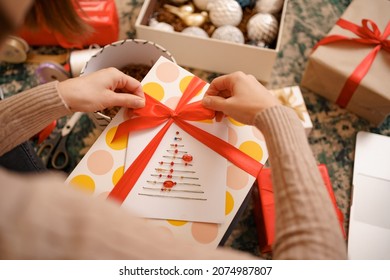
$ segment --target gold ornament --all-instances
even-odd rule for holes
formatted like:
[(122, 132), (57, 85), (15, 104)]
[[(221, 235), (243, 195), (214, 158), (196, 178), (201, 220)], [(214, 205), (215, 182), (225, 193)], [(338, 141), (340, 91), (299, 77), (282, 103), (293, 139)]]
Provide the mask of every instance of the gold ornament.
[(184, 5), (180, 7), (173, 6), (165, 3), (164, 8), (171, 13), (176, 15), (177, 16), (188, 26), (194, 26), (198, 27), (205, 23), (208, 17), (208, 13), (204, 11), (200, 13), (194, 13), (194, 6), (190, 4), (188, 5)]

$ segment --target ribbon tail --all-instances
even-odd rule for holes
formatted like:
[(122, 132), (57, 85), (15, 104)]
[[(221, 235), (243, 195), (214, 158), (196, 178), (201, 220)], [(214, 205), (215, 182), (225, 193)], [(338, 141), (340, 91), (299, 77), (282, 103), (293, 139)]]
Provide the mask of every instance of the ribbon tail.
[(122, 204), (143, 172), (157, 148), (164, 136), (173, 121), (168, 121), (167, 123), (156, 135), (134, 161), (121, 178), (112, 190), (108, 196), (108, 199), (112, 199)]
[(238, 167), (242, 169), (251, 175), (257, 178), (263, 166), (263, 165), (238, 149), (232, 145), (213, 135), (184, 121), (180, 120), (175, 120), (175, 123), (181, 128), (192, 136), (196, 139), (204, 144), (219, 154), (224, 157)]
[(369, 70), (377, 54), (381, 48), (380, 44), (372, 50), (363, 60), (356, 68), (353, 72), (348, 78), (342, 89), (340, 94), (336, 102), (339, 105), (343, 108), (347, 106), (353, 95), (360, 83)]

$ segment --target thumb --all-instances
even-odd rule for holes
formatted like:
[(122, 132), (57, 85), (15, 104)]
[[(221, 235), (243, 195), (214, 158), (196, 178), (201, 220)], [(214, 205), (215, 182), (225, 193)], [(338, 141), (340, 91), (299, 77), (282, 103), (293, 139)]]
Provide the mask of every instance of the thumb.
[(202, 101), (203, 106), (209, 109), (211, 109), (217, 111), (224, 111), (226, 102), (226, 99), (222, 97), (218, 96), (205, 96)]

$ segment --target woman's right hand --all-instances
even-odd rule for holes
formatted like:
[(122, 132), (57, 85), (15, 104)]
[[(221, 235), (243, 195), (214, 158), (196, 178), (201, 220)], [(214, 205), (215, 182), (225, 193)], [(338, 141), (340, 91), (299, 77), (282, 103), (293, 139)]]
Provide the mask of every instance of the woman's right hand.
[(275, 97), (251, 75), (244, 74), (243, 72), (234, 72), (234, 73), (218, 77), (212, 81), (202, 101), (204, 107), (217, 111), (217, 120), (221, 118), (221, 112), (225, 115), (229, 116), (239, 122), (250, 125), (254, 125), (255, 116), (260, 112), (266, 109), (281, 104), (276, 97)]

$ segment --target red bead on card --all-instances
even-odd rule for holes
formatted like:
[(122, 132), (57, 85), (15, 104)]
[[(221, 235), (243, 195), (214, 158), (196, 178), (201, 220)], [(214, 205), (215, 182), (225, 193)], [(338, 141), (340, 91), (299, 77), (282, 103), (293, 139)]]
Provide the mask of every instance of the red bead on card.
[(186, 162), (191, 162), (193, 159), (192, 155), (188, 154), (184, 154), (182, 157), (182, 160)]
[(166, 188), (172, 188), (175, 184), (176, 186), (176, 183), (170, 180), (165, 181), (163, 182), (163, 186)]

